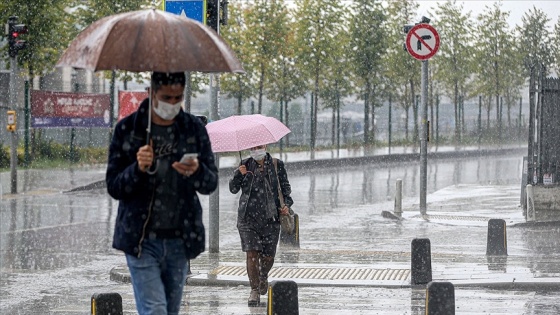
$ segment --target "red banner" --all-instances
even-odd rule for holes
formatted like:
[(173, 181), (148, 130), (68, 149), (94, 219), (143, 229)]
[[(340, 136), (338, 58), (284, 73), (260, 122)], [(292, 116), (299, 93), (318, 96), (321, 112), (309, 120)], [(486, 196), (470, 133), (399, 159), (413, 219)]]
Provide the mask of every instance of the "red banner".
[(119, 106), (119, 110), (118, 121), (125, 117), (129, 115), (137, 110), (141, 102), (148, 97), (148, 92), (144, 91), (119, 91), (118, 96)]
[(109, 115), (110, 100), (108, 94), (90, 94), (31, 90), (31, 105), (32, 127), (109, 127)]

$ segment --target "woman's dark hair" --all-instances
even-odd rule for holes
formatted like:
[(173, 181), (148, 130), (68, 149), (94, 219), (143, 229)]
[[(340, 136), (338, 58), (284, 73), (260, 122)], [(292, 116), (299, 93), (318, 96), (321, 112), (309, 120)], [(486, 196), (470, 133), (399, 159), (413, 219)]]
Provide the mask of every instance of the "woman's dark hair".
[(157, 92), (161, 87), (161, 86), (178, 84), (184, 87), (186, 80), (184, 72), (169, 73), (157, 72), (153, 72), (151, 78), (151, 85), (154, 92)]

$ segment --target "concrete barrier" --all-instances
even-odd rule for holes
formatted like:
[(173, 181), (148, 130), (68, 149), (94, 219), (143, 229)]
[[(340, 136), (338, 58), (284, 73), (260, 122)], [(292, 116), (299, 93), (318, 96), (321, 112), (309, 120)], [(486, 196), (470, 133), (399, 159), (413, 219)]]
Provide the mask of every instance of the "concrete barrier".
[(506, 224), (505, 220), (501, 219), (490, 219), (488, 222), (487, 247), (486, 255), (492, 255), (507, 256), (507, 237)]
[(533, 186), (529, 183), (526, 187), (526, 200), (527, 206), (526, 204), (527, 210), (526, 221), (527, 221), (531, 222), (536, 220), (535, 214), (535, 210), (534, 195)]
[(431, 253), (430, 240), (426, 238), (420, 239), (413, 239), (411, 245), (411, 285), (423, 285), (427, 284), (432, 281)]
[(298, 288), (297, 283), (291, 280), (281, 281), (274, 280), (269, 285), (268, 292), (267, 315), (299, 315)]
[(122, 298), (120, 294), (116, 293), (94, 293), (91, 298), (91, 315), (123, 315)]
[(431, 282), (427, 285), (426, 294), (426, 315), (455, 315), (455, 304), (454, 287), (452, 283), (448, 282)]
[(402, 216), (402, 180), (397, 178), (396, 182), (395, 201), (394, 212), (397, 217), (401, 218)]

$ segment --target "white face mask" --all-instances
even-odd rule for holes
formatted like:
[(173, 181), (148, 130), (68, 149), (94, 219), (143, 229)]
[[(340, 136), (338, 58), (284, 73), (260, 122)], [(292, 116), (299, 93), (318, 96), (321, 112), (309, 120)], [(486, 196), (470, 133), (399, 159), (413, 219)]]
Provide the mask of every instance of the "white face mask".
[(266, 149), (257, 149), (255, 150), (251, 150), (250, 153), (251, 157), (256, 160), (258, 161), (263, 159), (266, 155)]
[(171, 104), (160, 100), (158, 100), (158, 106), (156, 107), (152, 107), (154, 108), (154, 112), (161, 118), (165, 120), (171, 120), (175, 118), (178, 114), (180, 111), (183, 101), (181, 101), (175, 104)]

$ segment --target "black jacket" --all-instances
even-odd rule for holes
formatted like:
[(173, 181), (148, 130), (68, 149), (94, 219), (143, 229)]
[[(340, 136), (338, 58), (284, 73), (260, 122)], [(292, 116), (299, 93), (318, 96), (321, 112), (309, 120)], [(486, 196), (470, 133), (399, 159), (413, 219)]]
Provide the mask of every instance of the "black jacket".
[[(238, 217), (238, 221), (243, 219), (246, 212), (254, 178), (253, 173), (257, 170), (258, 164), (253, 158), (249, 158), (242, 161), (241, 164), (246, 166), (247, 174), (242, 175), (238, 169), (235, 170), (233, 178), (229, 182), (230, 193), (237, 194), (241, 189), (242, 193), (239, 200)], [(264, 162), (268, 171), (267, 177), (268, 176), (272, 191), (275, 197), (275, 202), (278, 210), (280, 207), (280, 202), (278, 196), (278, 181), (279, 179), (281, 189), (284, 199), (285, 205), (289, 207), (293, 206), (293, 201), (290, 196), (291, 192), (291, 186), (289, 182), (286, 170), (282, 161), (277, 159), (278, 180), (276, 180), (276, 174), (273, 163), (273, 159), (267, 152)], [(277, 213), (275, 217), (279, 217)]]
[[(106, 178), (108, 193), (114, 198), (119, 200), (119, 204), (113, 239), (113, 247), (131, 255), (141, 256), (142, 250), (141, 242), (147, 237), (146, 230), (151, 214), (151, 206), (154, 198), (155, 186), (155, 176), (139, 171), (136, 155), (140, 147), (147, 143), (148, 108), (147, 98), (141, 104), (137, 111), (121, 120), (115, 127), (112, 141), (110, 145)], [(190, 260), (196, 257), (205, 250), (205, 230), (202, 220), (202, 208), (196, 193), (209, 194), (216, 189), (218, 181), (218, 174), (206, 129), (202, 123), (196, 116), (186, 113), (181, 110), (175, 119), (174, 123), (179, 135), (178, 145), (174, 153), (178, 162), (184, 153), (191, 152), (198, 152), (199, 168), (191, 177), (179, 176), (177, 185), (183, 194), (185, 202), (177, 205), (181, 210), (181, 222), (183, 222), (181, 236), (185, 241), (187, 255)]]

